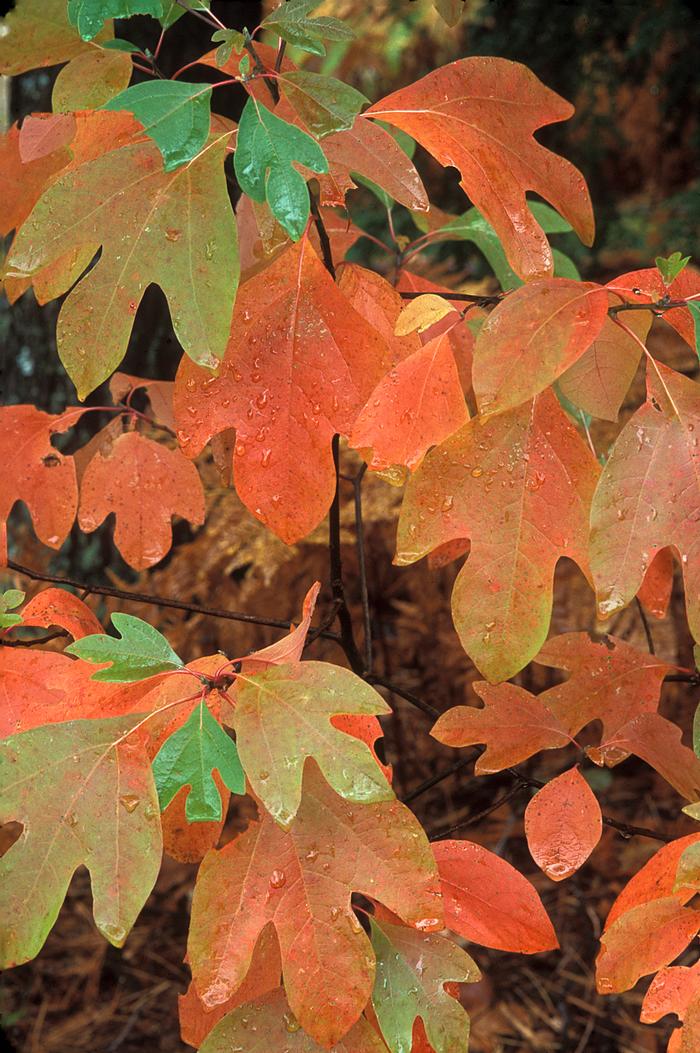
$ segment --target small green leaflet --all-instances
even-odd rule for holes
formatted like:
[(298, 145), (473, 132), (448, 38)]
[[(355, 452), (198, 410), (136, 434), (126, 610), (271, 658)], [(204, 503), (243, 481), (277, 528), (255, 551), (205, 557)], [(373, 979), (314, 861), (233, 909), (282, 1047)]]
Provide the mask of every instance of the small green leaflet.
[(678, 250), (666, 258), (660, 257), (655, 257), (655, 264), (666, 286), (670, 286), (685, 268), (690, 260), (690, 256), (683, 257)]
[(107, 103), (104, 109), (116, 111), (129, 111), (142, 124), (147, 135), (154, 140), (164, 158), (164, 171), (172, 171), (198, 154), (207, 140), (210, 126), (210, 106), (212, 85), (166, 80), (155, 80), (128, 87)]
[(326, 16), (313, 18), (307, 17), (310, 12), (319, 6), (320, 0), (283, 0), (273, 12), (265, 18), (262, 24), (265, 28), (272, 30), (288, 43), (316, 55), (325, 55), (326, 51), (321, 39), (339, 41), (353, 39), (355, 35), (353, 30), (338, 19)]
[(470, 1024), (468, 1015), (459, 1002), (444, 990), (445, 981), (474, 982), (480, 978), (479, 970), (467, 953), (450, 941), (436, 934), (425, 934), (410, 928), (371, 917), (371, 941), (376, 955), (376, 973), (372, 1002), (384, 1038), (392, 1053), (411, 1053), (413, 1046), (413, 1028), (416, 1018), (422, 1018), (428, 1040), (436, 1053), (463, 1053), (468, 1047)]
[(184, 663), (172, 649), (164, 636), (153, 627), (137, 617), (121, 613), (114, 613), (111, 620), (121, 637), (117, 638), (104, 634), (89, 635), (75, 642), (64, 650), (81, 659), (95, 664), (112, 663), (110, 668), (96, 671), (91, 678), (96, 681), (119, 683), (135, 682), (166, 671), (182, 667)]
[[(164, 29), (168, 29), (181, 17), (186, 14), (186, 10), (174, 0), (162, 0), (163, 6), (163, 13), (160, 17), (161, 24)], [(193, 11), (201, 11), (210, 9), (210, 0), (187, 0), (187, 6)]]
[(91, 40), (100, 32), (106, 20), (111, 18), (128, 17), (138, 14), (152, 15), (157, 18), (163, 15), (164, 0), (68, 0), (67, 9), (69, 22), (74, 25), (84, 40)]
[(9, 628), (22, 622), (22, 615), (9, 613), (14, 610), (22, 604), (25, 598), (25, 592), (15, 589), (11, 589), (4, 592), (0, 597), (0, 629)]
[(117, 38), (103, 42), (100, 46), (104, 49), (127, 52), (128, 53), (140, 53), (141, 51), (140, 47), (124, 39), (118, 38)]
[(334, 132), (350, 129), (363, 105), (369, 101), (361, 92), (335, 78), (321, 74), (301, 71), (282, 74), (278, 82), (279, 88), (293, 106), (310, 132), (320, 138)]
[(162, 746), (153, 762), (153, 770), (161, 811), (165, 810), (183, 786), (191, 787), (184, 806), (188, 822), (220, 821), (222, 817), (222, 802), (219, 790), (211, 773), (217, 769), (225, 785), (235, 794), (245, 795), (245, 778), (235, 744), (212, 715), (203, 700), (193, 711), (186, 723), (169, 737)]
[(319, 174), (328, 172), (328, 163), (318, 143), (302, 130), (278, 118), (262, 104), (251, 98), (247, 102), (240, 120), (234, 162), (235, 173), (242, 191), (255, 201), (262, 202), (266, 200), (274, 216), (296, 242), (302, 236), (310, 213), (309, 197), (305, 179), (293, 166), (295, 162)]
[[(440, 234), (453, 234), (457, 238), (469, 241), (476, 245), (486, 258), (503, 289), (510, 290), (520, 287), (523, 283), (510, 268), (501, 244), (493, 228), (474, 206), (466, 212), (440, 229)], [(541, 202), (528, 201), (528, 207), (546, 234), (565, 233), (571, 232), (572, 228), (553, 208)], [(580, 275), (569, 257), (557, 250), (553, 250), (555, 261), (555, 271), (558, 276), (580, 279)]]
[(700, 302), (696, 301), (688, 301), (687, 304), (688, 308), (693, 319), (695, 336), (696, 352), (700, 360)]
[(233, 50), (239, 55), (245, 46), (245, 38), (243, 34), (236, 30), (226, 29), (215, 31), (211, 39), (213, 43), (219, 43), (220, 45), (216, 53), (216, 64), (220, 67), (224, 66), (228, 61)]

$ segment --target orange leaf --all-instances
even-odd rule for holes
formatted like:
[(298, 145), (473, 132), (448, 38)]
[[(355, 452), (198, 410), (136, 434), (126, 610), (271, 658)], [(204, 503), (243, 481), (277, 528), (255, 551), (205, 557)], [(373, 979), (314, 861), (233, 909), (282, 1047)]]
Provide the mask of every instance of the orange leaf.
[(684, 907), (674, 898), (663, 898), (634, 907), (607, 927), (601, 939), (602, 947), (596, 962), (596, 981), (598, 991), (603, 994), (618, 993), (631, 989), (642, 976), (655, 972), (675, 959), (686, 947), (700, 929), (700, 912)]
[(599, 748), (588, 748), (586, 752), (595, 764), (613, 766), (633, 752), (651, 766), (686, 799), (693, 802), (700, 799), (700, 760), (690, 748), (682, 744), (682, 733), (679, 727), (657, 713), (646, 713), (640, 714), (609, 737), (603, 739)]
[[(696, 296), (700, 293), (700, 271), (688, 265), (667, 288), (657, 268), (644, 269), (628, 273), (608, 283), (609, 288), (620, 292), (622, 301), (635, 303), (654, 302), (667, 295), (673, 300)], [(675, 329), (691, 348), (695, 349), (695, 332), (693, 319), (688, 308), (682, 307), (664, 311), (663, 319)], [(627, 326), (629, 317), (626, 312), (618, 316)]]
[(64, 589), (56, 588), (48, 588), (36, 594), (22, 609), (22, 626), (41, 626), (45, 628), (59, 626), (68, 631), (75, 640), (91, 634), (99, 634), (104, 632), (102, 625), (87, 605), (76, 595)]
[(422, 346), (422, 342), (416, 333), (400, 336), (395, 335), (395, 325), (404, 303), (398, 291), (381, 275), (352, 263), (343, 265), (338, 282), (340, 289), (356, 311), (381, 335), (391, 352), (391, 364), (394, 366), (408, 357)]
[(183, 358), (176, 382), (175, 407), (181, 445), (189, 456), (196, 456), (212, 436), (227, 428), (237, 427), (233, 475), (239, 496), (253, 513), (289, 545), (309, 533), (327, 513), (336, 486), (330, 442), (335, 432), (348, 435), (361, 406), (389, 365), (389, 351), (379, 334), (352, 308), (304, 238), (243, 285), (239, 291), (228, 347), (218, 374), (214, 376)]
[(536, 863), (545, 874), (554, 881), (561, 881), (575, 873), (588, 858), (602, 836), (602, 815), (597, 799), (579, 770), (575, 767), (548, 782), (529, 802), (524, 815), (525, 831), (529, 849)]
[(171, 516), (177, 514), (197, 525), (203, 523), (205, 512), (203, 491), (197, 470), (177, 451), (173, 451), (135, 432), (120, 435), (107, 451), (99, 451), (88, 466), (82, 479), (79, 518), (80, 527), (86, 531), (94, 531), (111, 512), (116, 516), (115, 543), (126, 561), (137, 570), (145, 569), (160, 561), (168, 552), (172, 544)]
[(489, 420), (473, 419), (429, 454), (408, 484), (399, 521), (396, 562), (403, 565), (417, 561), (431, 551), (455, 539), (471, 538), (471, 552), (456, 581), (452, 599), (453, 618), (464, 648), (480, 670), (491, 682), (510, 678), (533, 658), (546, 638), (551, 612), (554, 568), (560, 557), (568, 556), (586, 567), (589, 507), (599, 468), (581, 437), (571, 425), (551, 392), (545, 392), (532, 402)]
[(697, 526), (700, 514), (700, 387), (695, 382), (659, 363), (649, 365), (647, 376), (647, 400), (634, 414), (619, 435), (601, 476), (591, 510), (591, 564), (598, 594), (598, 607), (601, 617), (609, 617), (630, 602), (637, 592), (654, 557), (665, 547), (673, 545), (680, 557), (686, 595), (686, 605), (691, 632), (700, 640), (700, 561), (697, 555)]
[(448, 64), (378, 102), (364, 114), (382, 119), (408, 132), (442, 164), (458, 168), (464, 191), (497, 232), (512, 268), (525, 280), (552, 273), (553, 263), (551, 250), (541, 228), (526, 205), (525, 192), (531, 189), (551, 203), (569, 221), (585, 243), (592, 244), (594, 229), (592, 210), (585, 182), (576, 168), (535, 141), (532, 134), (542, 126), (567, 119), (574, 113), (572, 106), (542, 84), (524, 65), (498, 58), (471, 57)]
[(511, 864), (479, 845), (466, 841), (439, 841), (432, 846), (440, 875), (444, 901), (446, 926), (463, 938), (487, 947), (519, 953), (534, 953), (556, 949), (558, 942), (550, 920), (535, 889)]
[[(408, 809), (397, 801), (355, 806), (335, 795), (315, 771), (307, 770), (301, 807), (291, 828), (286, 833), (268, 816), (218, 852), (209, 854), (202, 863), (194, 896), (188, 954), (196, 987), (205, 1005), (213, 1007), (229, 999), (246, 976), (256, 941), (263, 928), (272, 921), (280, 942), (285, 986), (290, 1005), (301, 1026), (318, 1042), (331, 1047), (359, 1017), (370, 996), (374, 977), (374, 960), (369, 941), (352, 910), (350, 899), (353, 890), (377, 898), (409, 925), (434, 928), (441, 926), (438, 876), (425, 835)], [(343, 976), (343, 983), (328, 985), (331, 976)]]
[(72, 457), (62, 454), (51, 442), (52, 435), (64, 432), (76, 423), (79, 414), (49, 415), (30, 405), (16, 405), (0, 408), (0, 461), (3, 467), (3, 485), (0, 494), (0, 524), (6, 521), (16, 501), (23, 501), (30, 512), (36, 533), (40, 540), (54, 549), (58, 549), (69, 533), (76, 515), (78, 496), (75, 465)]
[(429, 448), (447, 438), (469, 419), (469, 415), (452, 349), (447, 334), (443, 333), (402, 361), (377, 385), (358, 417), (351, 435), (350, 444), (357, 449), (373, 449), (369, 468), (381, 471), (394, 465), (404, 465), (411, 470), (417, 468)]
[(535, 282), (517, 289), (496, 306), (479, 332), (475, 344), (473, 374), (474, 389), (481, 413), (495, 414), (519, 405), (546, 388), (579, 358), (598, 336), (607, 318), (608, 294), (602, 286), (561, 278), (553, 278)]
[(668, 609), (673, 587), (674, 575), (674, 561), (670, 549), (662, 549), (654, 558), (648, 568), (637, 596), (648, 612), (658, 619), (664, 618)]
[(484, 707), (456, 706), (444, 713), (435, 724), (431, 733), (440, 742), (455, 747), (486, 743), (486, 748), (475, 764), (475, 774), (490, 774), (518, 764), (541, 750), (565, 747), (571, 741), (555, 716), (540, 699), (519, 686), (509, 683), (493, 686), (483, 681), (472, 685), (476, 693), (485, 703)]
[(657, 851), (651, 858), (630, 880), (615, 900), (608, 914), (605, 925), (606, 929), (613, 925), (622, 915), (643, 904), (675, 895), (680, 904), (688, 903), (698, 891), (695, 887), (682, 887), (674, 891), (679, 862), (686, 849), (700, 841), (700, 833), (674, 840)]

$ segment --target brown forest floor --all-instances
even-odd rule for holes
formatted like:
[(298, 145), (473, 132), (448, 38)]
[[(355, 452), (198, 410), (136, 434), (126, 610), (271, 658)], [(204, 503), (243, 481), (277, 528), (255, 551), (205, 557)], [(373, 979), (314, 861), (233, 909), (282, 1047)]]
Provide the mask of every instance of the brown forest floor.
[[(637, 1023), (644, 985), (623, 996), (602, 998), (595, 993), (593, 967), (601, 925), (616, 893), (659, 845), (639, 836), (628, 840), (607, 827), (591, 860), (571, 879), (556, 886), (537, 871), (524, 846), (522, 819), (527, 793), (516, 796), (480, 823), (455, 833), (484, 844), (517, 865), (537, 886), (556, 928), (562, 950), (544, 955), (519, 956), (469, 947), (485, 976), (481, 983), (461, 989), (472, 1016), (472, 1053), (663, 1053), (670, 1028), (664, 1023), (651, 1028)], [(8, 1040), (18, 1053), (128, 1053), (184, 1051), (177, 1025), (177, 996), (188, 984), (188, 969), (183, 965), (191, 892), (196, 868), (166, 858), (157, 887), (122, 951), (109, 947), (93, 928), (87, 874), (77, 875), (56, 926), (38, 960), (0, 977), (0, 1011)], [(369, 478), (365, 495), (369, 584), (375, 622), (375, 668), (443, 710), (472, 697), (467, 686), (479, 676), (460, 647), (449, 615), (449, 597), (458, 564), (432, 572), (423, 563), (407, 569), (392, 568), (393, 533), (400, 492)], [(276, 617), (296, 617), (306, 589), (315, 579), (328, 580), (325, 527), (291, 551), (269, 535), (242, 509), (232, 491), (218, 487), (212, 470), (208, 527), (141, 583), (150, 592)], [(602, 772), (597, 789), (604, 812), (626, 822), (662, 828), (671, 837), (692, 831), (694, 823), (680, 814), (681, 800), (645, 765), (631, 758), (611, 773)], [(429, 738), (430, 719), (400, 699), (392, 699), (396, 714), (384, 722), (386, 759), (394, 764), (396, 792), (401, 796), (452, 764), (459, 754)], [(275, 638), (269, 630), (133, 605), (130, 612), (155, 620), (186, 660), (218, 650), (238, 655)], [(411, 803), (430, 835), (486, 808), (511, 784), (499, 776), (473, 778), (469, 766)], [(552, 632), (596, 628), (592, 593), (573, 564), (559, 567)], [(658, 654), (669, 660), (692, 664), (692, 645), (685, 627), (682, 591), (677, 581), (669, 615), (651, 626)], [(688, 732), (697, 700), (686, 684), (666, 686), (662, 710)], [(346, 575), (358, 625), (357, 570), (350, 503), (344, 509)], [(662, 359), (688, 372), (695, 368), (691, 356), (660, 328), (652, 343)], [(645, 648), (642, 626), (634, 606), (621, 614), (605, 629)], [(523, 770), (545, 780), (563, 769), (566, 762), (554, 751), (534, 758)], [(533, 666), (518, 681), (537, 692), (553, 682), (553, 671)], [(17, 560), (39, 568), (45, 552), (28, 536)], [(334, 643), (318, 640), (307, 653), (311, 657), (342, 661)], [(230, 837), (245, 824), (247, 815), (232, 814), (224, 836)], [(615, 433), (601, 429), (594, 437), (601, 450)], [(630, 403), (643, 397), (640, 375)], [(323, 589), (320, 610), (328, 610), (328, 590)]]

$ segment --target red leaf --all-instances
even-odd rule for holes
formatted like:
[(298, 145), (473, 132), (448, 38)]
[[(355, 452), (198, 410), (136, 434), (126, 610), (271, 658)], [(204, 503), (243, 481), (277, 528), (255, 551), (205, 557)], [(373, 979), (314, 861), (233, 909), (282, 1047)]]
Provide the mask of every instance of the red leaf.
[(553, 779), (537, 792), (527, 806), (524, 819), (527, 843), (534, 860), (543, 872), (554, 881), (560, 881), (569, 877), (582, 866), (598, 843), (602, 834), (602, 814), (597, 800), (586, 781), (575, 767)]
[(0, 461), (3, 467), (3, 485), (0, 494), (0, 524), (6, 521), (16, 501), (23, 501), (30, 512), (36, 533), (40, 540), (54, 549), (58, 549), (69, 533), (76, 515), (78, 496), (75, 466), (72, 457), (62, 454), (51, 442), (52, 435), (64, 432), (75, 424), (81, 411), (55, 416), (43, 412), (30, 405), (17, 405), (0, 408)]
[[(620, 292), (622, 301), (637, 303), (654, 302), (667, 295), (673, 300), (683, 299), (700, 294), (700, 270), (687, 266), (667, 288), (657, 268), (644, 269), (628, 273), (608, 283), (609, 288)], [(684, 307), (664, 311), (663, 319), (675, 329), (691, 348), (695, 348), (695, 334), (693, 318), (688, 308)], [(627, 325), (629, 316), (625, 313), (620, 316), (622, 321)]]
[(591, 510), (591, 564), (598, 594), (598, 609), (601, 617), (609, 617), (630, 602), (638, 590), (653, 559), (664, 547), (673, 546), (680, 556), (686, 595), (686, 605), (691, 632), (700, 639), (700, 562), (697, 556), (697, 527), (700, 511), (700, 387), (693, 381), (659, 363), (649, 366), (647, 376), (647, 401), (635, 412), (618, 437), (600, 479)]
[(668, 1013), (675, 1013), (682, 1022), (691, 1004), (700, 996), (700, 960), (691, 967), (676, 966), (660, 970), (648, 989), (643, 1002), (640, 1018), (643, 1023), (655, 1023)]
[(76, 640), (91, 634), (99, 634), (104, 631), (100, 622), (87, 605), (76, 595), (64, 589), (56, 588), (48, 588), (36, 594), (22, 609), (22, 626), (40, 626), (46, 628), (53, 626), (59, 626), (67, 631)]
[[(319, 1042), (330, 1046), (352, 1026), (368, 1001), (374, 977), (374, 963), (369, 941), (349, 905), (352, 890), (376, 897), (410, 925), (437, 928), (441, 926), (438, 878), (425, 836), (410, 812), (397, 801), (354, 806), (335, 795), (315, 771), (307, 771), (301, 807), (288, 833), (267, 816), (220, 851), (207, 856), (200, 871), (194, 896), (188, 954), (198, 992), (206, 1005), (215, 1006), (230, 998), (246, 976), (258, 934), (272, 921), (280, 941), (285, 985), (291, 1008), (302, 1026)], [(329, 976), (343, 976), (343, 982), (329, 986)]]
[[(256, 1000), (279, 987), (282, 970), (278, 940), (272, 927), (268, 926), (262, 933), (255, 947), (249, 970), (242, 984), (231, 998), (215, 1008), (207, 1008), (199, 997), (193, 982), (189, 987), (185, 995), (179, 995), (178, 1002), (182, 1041), (198, 1048), (215, 1025), (225, 1016), (239, 1006)], [(191, 824), (196, 827), (204, 824)]]
[(543, 85), (533, 73), (523, 65), (498, 58), (469, 57), (439, 68), (411, 85), (379, 101), (364, 114), (381, 118), (409, 133), (442, 164), (456, 167), (461, 173), (461, 185), (474, 204), (495, 229), (513, 269), (524, 279), (551, 274), (553, 266), (552, 254), (544, 234), (527, 207), (525, 193), (531, 189), (551, 203), (570, 222), (586, 245), (593, 241), (594, 226), (590, 199), (582, 176), (572, 164), (547, 150), (533, 139), (533, 133), (542, 126), (572, 117), (573, 107)]
[(72, 114), (55, 113), (30, 115), (23, 120), (19, 138), (19, 148), (20, 158), (23, 165), (41, 159), (70, 144), (76, 132), (76, 122)]
[(395, 465), (403, 465), (413, 470), (419, 465), (429, 448), (447, 438), (469, 419), (458, 371), (447, 334), (443, 333), (402, 361), (379, 383), (360, 412), (351, 435), (350, 444), (357, 449), (373, 449), (369, 467), (379, 471)]
[(665, 618), (672, 592), (674, 576), (674, 561), (670, 549), (662, 549), (654, 558), (648, 568), (637, 596), (648, 612), (658, 619)]
[(389, 352), (383, 340), (349, 304), (304, 238), (243, 285), (239, 292), (226, 356), (216, 377), (183, 358), (176, 383), (175, 402), (180, 442), (189, 456), (197, 455), (212, 435), (232, 426), (238, 429), (233, 471), (238, 494), (250, 510), (289, 545), (309, 533), (327, 513), (336, 486), (330, 442), (334, 433), (349, 434), (359, 409), (388, 366)]
[(674, 893), (678, 868), (681, 857), (690, 846), (700, 842), (700, 833), (674, 840), (657, 851), (651, 858), (630, 880), (612, 905), (605, 923), (606, 929), (613, 925), (618, 918), (640, 905), (675, 895), (680, 904), (686, 904), (697, 893), (695, 888), (680, 888)]
[(680, 794), (690, 801), (697, 801), (700, 797), (700, 760), (690, 748), (681, 744), (682, 732), (675, 724), (656, 713), (641, 713), (610, 737), (603, 740), (599, 748), (588, 748), (586, 752), (595, 764), (613, 766), (633, 752), (651, 766)]
[(417, 333), (400, 336), (395, 335), (395, 325), (398, 317), (405, 304), (397, 290), (381, 275), (355, 264), (350, 263), (343, 266), (338, 283), (340, 289), (356, 311), (375, 329), (379, 332), (391, 352), (391, 365), (395, 366), (420, 348), (423, 344)]
[(531, 403), (488, 420), (474, 419), (428, 454), (406, 489), (398, 530), (396, 563), (403, 565), (417, 561), (431, 551), (455, 539), (471, 538), (471, 552), (456, 581), (452, 599), (453, 618), (464, 648), (480, 670), (491, 681), (508, 679), (532, 659), (546, 638), (551, 612), (554, 567), (561, 556), (568, 556), (586, 567), (589, 506), (599, 469), (586, 444), (571, 425), (551, 392), (545, 392)]
[(542, 391), (578, 360), (598, 336), (607, 318), (608, 294), (602, 286), (561, 278), (553, 278), (530, 283), (517, 289), (496, 306), (480, 330), (475, 343), (473, 374), (474, 389), (481, 413), (495, 414), (519, 405)]
[(200, 526), (205, 516), (204, 497), (198, 471), (182, 455), (135, 432), (129, 432), (119, 436), (106, 451), (100, 450), (89, 464), (82, 479), (79, 518), (80, 527), (86, 531), (94, 531), (111, 512), (116, 518), (114, 541), (127, 563), (140, 570), (157, 564), (168, 552), (172, 544), (171, 517), (177, 514)]
[(496, 949), (520, 953), (534, 953), (556, 949), (558, 944), (555, 932), (537, 893), (531, 884), (509, 863), (481, 846), (467, 841), (439, 841), (432, 846), (440, 875), (445, 908), (445, 923), (452, 931), (466, 939)]
[(598, 991), (603, 994), (618, 993), (631, 989), (642, 976), (655, 972), (675, 959), (686, 947), (700, 929), (700, 912), (684, 907), (674, 898), (663, 898), (634, 907), (606, 929), (601, 939), (602, 947), (596, 962), (596, 981)]
[(475, 774), (490, 774), (518, 764), (541, 750), (560, 748), (569, 744), (571, 740), (555, 716), (538, 697), (516, 685), (508, 683), (492, 686), (482, 681), (472, 685), (476, 693), (485, 703), (484, 708), (458, 706), (449, 710), (438, 719), (431, 733), (440, 742), (455, 747), (486, 743), (486, 748), (475, 764)]

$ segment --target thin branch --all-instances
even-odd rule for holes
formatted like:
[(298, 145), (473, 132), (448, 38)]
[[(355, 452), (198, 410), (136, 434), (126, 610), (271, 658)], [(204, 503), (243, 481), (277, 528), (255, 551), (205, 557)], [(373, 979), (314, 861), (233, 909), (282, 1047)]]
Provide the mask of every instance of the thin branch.
[(329, 513), (329, 550), (331, 587), (337, 610), (337, 616), (340, 626), (340, 635), (341, 645), (354, 672), (362, 676), (364, 671), (362, 658), (357, 647), (351, 615), (346, 601), (343, 578), (340, 531), (339, 446), (339, 435), (334, 435), (332, 442), (332, 449), (336, 478), (335, 492)]
[(316, 197), (309, 191), (311, 210), (319, 237), (323, 261), (324, 265), (332, 277), (336, 277), (330, 240), (322, 217)]
[(474, 825), (486, 817), (500, 808), (504, 804), (516, 796), (526, 788), (526, 783), (523, 781), (519, 781), (493, 802), (491, 805), (479, 812), (468, 816), (460, 822), (429, 836), (429, 841), (433, 842), (441, 839), (467, 826)]
[(174, 0), (178, 5), (189, 13), (203, 21), (208, 25), (218, 29), (226, 29), (227, 27), (214, 15), (210, 12), (200, 11), (192, 8), (183, 0)]
[[(452, 292), (437, 292), (434, 294), (449, 300), (472, 303), (482, 306), (496, 305), (503, 300), (505, 294), (487, 295), (481, 295)], [(426, 294), (419, 292), (411, 292), (399, 291), (399, 294), (402, 299), (411, 300), (418, 298)]]
[[(78, 590), (87, 590), (93, 594), (113, 597), (127, 601), (180, 610), (215, 618), (290, 630), (290, 620), (266, 618), (241, 612), (218, 609), (169, 598), (106, 586), (89, 584), (65, 577), (41, 572), (17, 563), (12, 560), (7, 560), (7, 568), (37, 581), (69, 586)], [(323, 631), (318, 634), (327, 639), (339, 640), (338, 633)]]
[(381, 676), (374, 674), (369, 674), (363, 678), (369, 683), (373, 685), (383, 687), (412, 704), (413, 706), (433, 719), (437, 719), (441, 715), (440, 711), (410, 691)]
[(638, 597), (635, 597), (635, 601), (637, 608), (643, 627), (646, 638), (648, 649), (652, 655), (656, 655), (654, 642), (650, 626), (641, 602)]
[(484, 750), (478, 749), (468, 756), (457, 761), (448, 768), (421, 783), (401, 799), (404, 804), (407, 804), (472, 763), (475, 759), (475, 757), (481, 754)]
[(359, 575), (360, 593), (363, 613), (364, 647), (365, 673), (371, 673), (373, 664), (372, 631), (367, 579), (362, 506), (362, 483), (368, 465), (364, 463), (358, 473), (353, 479), (356, 537), (356, 541)]
[[(668, 310), (687, 307), (687, 300), (671, 300), (663, 298), (653, 303), (643, 304), (624, 303), (608, 308), (608, 314), (614, 321), (619, 313), (629, 311), (647, 310), (657, 315), (662, 315)], [(438, 292), (434, 294), (450, 301), (473, 303), (484, 307), (498, 304), (503, 301), (507, 293), (488, 295), (469, 294), (456, 292)], [(410, 300), (418, 298), (426, 294), (419, 292), (408, 292), (400, 291), (399, 294), (402, 299)]]

